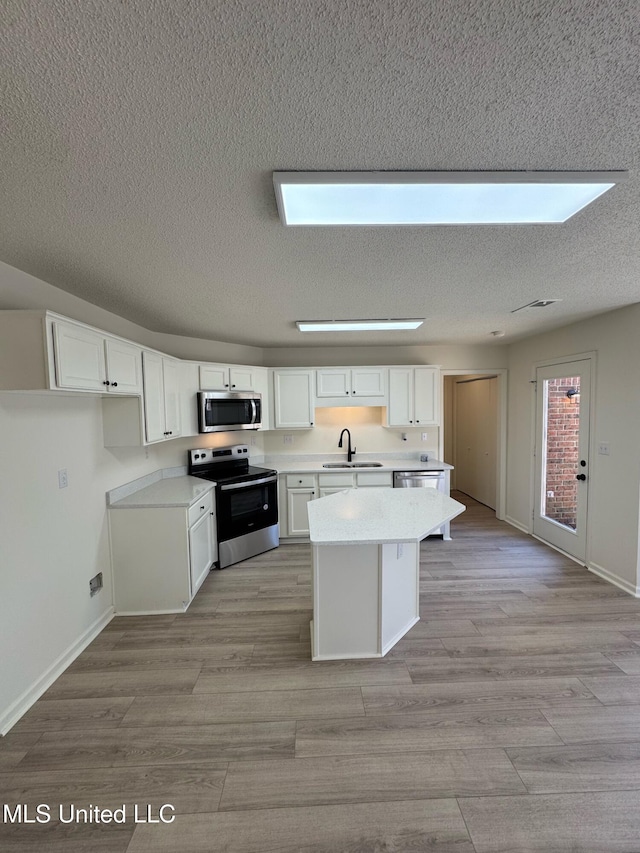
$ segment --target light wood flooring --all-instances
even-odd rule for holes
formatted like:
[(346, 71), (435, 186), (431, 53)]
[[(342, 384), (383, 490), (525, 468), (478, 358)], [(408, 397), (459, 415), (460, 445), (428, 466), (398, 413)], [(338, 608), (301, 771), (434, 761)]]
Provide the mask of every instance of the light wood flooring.
[[(322, 853), (494, 853), (570, 853), (640, 853), (640, 603), (544, 545), (499, 521), (489, 509), (460, 495), (468, 510), (452, 523), (453, 541), (427, 540), (422, 545), (421, 620), (384, 660), (312, 663), (310, 659), (309, 622), (311, 611), (309, 546), (289, 545), (209, 576), (186, 615), (115, 619), (0, 743), (0, 802), (51, 805), (55, 822), (43, 825), (0, 825), (0, 850), (4, 853)], [(59, 804), (78, 807), (127, 808), (127, 822), (121, 825), (63, 824), (57, 820)], [(133, 805), (158, 807), (167, 802), (176, 808), (173, 824), (133, 823)]]

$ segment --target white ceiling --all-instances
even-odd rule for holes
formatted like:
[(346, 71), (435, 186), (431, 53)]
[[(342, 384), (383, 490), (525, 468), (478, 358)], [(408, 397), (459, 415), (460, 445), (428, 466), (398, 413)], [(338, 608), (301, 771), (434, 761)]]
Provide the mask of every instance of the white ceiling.
[[(275, 0), (49, 0), (5, 0), (1, 15), (0, 52), (4, 73), (0, 159), (0, 259), (155, 331), (265, 346), (330, 345), (336, 336), (299, 334), (293, 322), (298, 319), (427, 317), (416, 332), (340, 335), (339, 344), (495, 343), (491, 330), (505, 330), (504, 342), (640, 300), (640, 185), (637, 174), (640, 146), (640, 7), (637, 0)], [(284, 228), (277, 217), (272, 182), (273, 170), (630, 170), (630, 178), (563, 225), (376, 228)], [(564, 300), (550, 307), (509, 314), (512, 309), (545, 296)]]

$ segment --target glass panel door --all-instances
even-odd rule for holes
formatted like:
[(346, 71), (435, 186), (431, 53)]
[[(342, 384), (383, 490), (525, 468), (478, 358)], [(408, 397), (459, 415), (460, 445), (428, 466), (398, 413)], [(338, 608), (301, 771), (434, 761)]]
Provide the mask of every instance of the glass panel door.
[(560, 363), (537, 369), (536, 389), (536, 459), (534, 533), (579, 560), (584, 560), (586, 553), (586, 538), (588, 479), (590, 360)]

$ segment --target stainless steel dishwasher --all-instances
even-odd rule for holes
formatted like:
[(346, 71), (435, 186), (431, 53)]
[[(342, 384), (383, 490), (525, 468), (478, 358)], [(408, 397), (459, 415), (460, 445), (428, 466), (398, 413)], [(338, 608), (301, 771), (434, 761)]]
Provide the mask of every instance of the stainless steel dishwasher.
[[(412, 471), (394, 471), (393, 476), (393, 488), (433, 488), (447, 495), (446, 479), (444, 470), (414, 470)], [(444, 539), (450, 539), (450, 526), (448, 521), (446, 524), (431, 533), (430, 535), (442, 535)]]

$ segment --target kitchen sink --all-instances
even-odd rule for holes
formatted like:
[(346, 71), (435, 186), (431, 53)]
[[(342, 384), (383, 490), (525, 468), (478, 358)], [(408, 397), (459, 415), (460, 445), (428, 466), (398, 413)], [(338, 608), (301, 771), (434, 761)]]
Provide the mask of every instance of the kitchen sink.
[(329, 463), (324, 463), (322, 467), (332, 469), (361, 468), (372, 468), (383, 467), (383, 464), (378, 462), (369, 462), (371, 463), (364, 462), (360, 463), (338, 462), (333, 462)]

